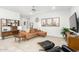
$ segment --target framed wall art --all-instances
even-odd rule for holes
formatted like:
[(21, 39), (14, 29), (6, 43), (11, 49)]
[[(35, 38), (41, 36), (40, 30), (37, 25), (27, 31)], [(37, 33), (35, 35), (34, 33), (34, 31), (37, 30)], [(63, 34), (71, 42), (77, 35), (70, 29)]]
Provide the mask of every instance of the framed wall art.
[(45, 27), (50, 26), (59, 27), (60, 25), (60, 17), (54, 17), (52, 18), (45, 18), (41, 19), (41, 25)]

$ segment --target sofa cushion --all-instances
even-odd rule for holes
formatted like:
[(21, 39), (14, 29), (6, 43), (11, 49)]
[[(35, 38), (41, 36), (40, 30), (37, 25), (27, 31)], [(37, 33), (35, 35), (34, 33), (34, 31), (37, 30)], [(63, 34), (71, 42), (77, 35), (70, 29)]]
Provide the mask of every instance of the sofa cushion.
[(37, 35), (42, 36), (46, 36), (47, 34), (47, 32), (37, 32)]
[(26, 36), (26, 32), (24, 31), (20, 32), (19, 31), (19, 35), (24, 36)]
[(29, 33), (30, 31), (30, 29), (27, 29), (26, 32)]
[(37, 31), (36, 29), (30, 29), (30, 33), (33, 33)]
[(30, 29), (30, 33), (39, 32), (40, 32), (42, 31), (37, 29), (33, 28), (35, 29)]

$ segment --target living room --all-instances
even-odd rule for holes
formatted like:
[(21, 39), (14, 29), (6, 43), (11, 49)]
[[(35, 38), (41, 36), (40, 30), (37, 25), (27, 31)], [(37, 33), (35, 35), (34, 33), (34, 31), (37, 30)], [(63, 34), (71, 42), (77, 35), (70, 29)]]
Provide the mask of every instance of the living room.
[[(70, 28), (70, 19), (69, 21), (70, 16), (71, 16), (76, 12), (78, 17), (79, 13), (79, 7), (73, 6), (75, 7), (71, 6), (11, 6), (13, 7), (9, 6), (0, 6), (0, 19), (1, 17), (0, 22), (0, 44), (4, 46), (2, 46), (0, 47), (0, 51), (15, 52), (15, 51), (18, 52), (45, 52), (43, 48), (41, 47), (39, 43), (41, 42), (48, 41), (46, 40), (53, 42), (54, 44), (52, 45), (59, 46), (66, 45), (66, 47), (68, 43), (67, 42), (63, 37), (61, 33), (61, 32), (63, 28), (63, 27), (68, 28)], [(12, 28), (12, 31), (10, 31), (10, 28)], [(32, 32), (32, 34), (31, 34), (27, 32)], [(6, 31), (7, 33), (7, 34), (5, 33)], [(13, 27), (15, 26), (16, 26), (16, 27)], [(16, 28), (17, 27), (17, 31)], [(8, 32), (9, 31), (11, 32)]]

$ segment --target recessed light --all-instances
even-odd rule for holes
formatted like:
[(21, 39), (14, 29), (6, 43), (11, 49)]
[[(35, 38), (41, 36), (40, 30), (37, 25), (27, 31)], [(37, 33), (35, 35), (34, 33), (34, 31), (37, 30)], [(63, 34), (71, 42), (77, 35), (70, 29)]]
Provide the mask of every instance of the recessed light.
[(28, 13), (31, 15), (33, 15), (33, 12)]
[(53, 5), (52, 10), (55, 10), (56, 8), (56, 6), (54, 6)]

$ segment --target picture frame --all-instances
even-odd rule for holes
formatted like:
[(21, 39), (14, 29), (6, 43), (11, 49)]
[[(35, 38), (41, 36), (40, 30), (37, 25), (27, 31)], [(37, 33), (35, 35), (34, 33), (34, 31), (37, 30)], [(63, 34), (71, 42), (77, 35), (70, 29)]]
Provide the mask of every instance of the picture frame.
[(52, 18), (45, 18), (41, 19), (41, 26), (46, 27), (51, 27), (51, 26), (55, 27), (59, 27), (60, 25), (60, 17), (54, 17)]

